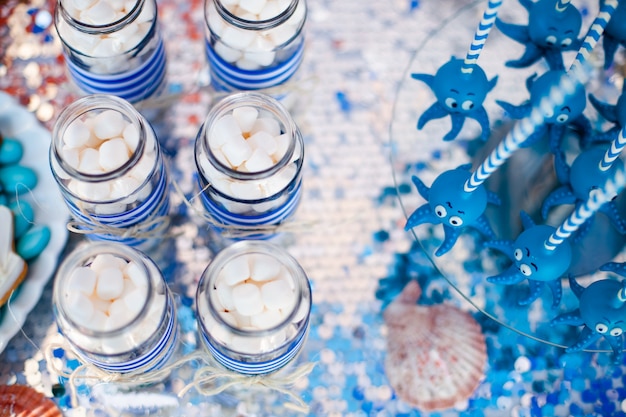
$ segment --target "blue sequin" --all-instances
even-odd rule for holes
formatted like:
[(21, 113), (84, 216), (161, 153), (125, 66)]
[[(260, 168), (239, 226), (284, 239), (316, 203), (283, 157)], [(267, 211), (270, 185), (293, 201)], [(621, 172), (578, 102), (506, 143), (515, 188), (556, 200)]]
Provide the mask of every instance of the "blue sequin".
[(63, 357), (65, 353), (64, 349), (60, 348), (58, 348), (53, 350), (53, 356), (56, 358), (61, 358)]
[(596, 401), (597, 397), (597, 396), (592, 390), (588, 389), (585, 389), (581, 394), (581, 398), (583, 402), (588, 403), (592, 403)]

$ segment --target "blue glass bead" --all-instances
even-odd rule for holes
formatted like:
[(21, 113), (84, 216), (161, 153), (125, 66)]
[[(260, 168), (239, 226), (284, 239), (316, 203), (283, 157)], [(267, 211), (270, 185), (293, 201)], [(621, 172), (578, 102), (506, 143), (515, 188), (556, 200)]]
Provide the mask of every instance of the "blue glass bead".
[(582, 392), (581, 397), (582, 401), (586, 403), (592, 403), (596, 401), (597, 397), (597, 396), (592, 390), (588, 389), (587, 389)]

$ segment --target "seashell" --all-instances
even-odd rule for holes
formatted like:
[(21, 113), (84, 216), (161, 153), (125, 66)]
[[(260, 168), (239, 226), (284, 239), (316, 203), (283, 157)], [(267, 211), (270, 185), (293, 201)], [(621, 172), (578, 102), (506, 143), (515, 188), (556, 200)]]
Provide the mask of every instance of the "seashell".
[(487, 358), (485, 339), (480, 327), (471, 315), (451, 305), (445, 304), (430, 306), (417, 305), (416, 302), (422, 291), (416, 281), (410, 281), (395, 301), (388, 306), (383, 315), (388, 329), (385, 369), (388, 380), (399, 398), (422, 411), (432, 411), (450, 408), (470, 397), (483, 377)]
[(54, 402), (32, 388), (24, 385), (0, 385), (0, 417), (7, 417), (11, 416), (22, 417), (63, 417), (61, 411)]

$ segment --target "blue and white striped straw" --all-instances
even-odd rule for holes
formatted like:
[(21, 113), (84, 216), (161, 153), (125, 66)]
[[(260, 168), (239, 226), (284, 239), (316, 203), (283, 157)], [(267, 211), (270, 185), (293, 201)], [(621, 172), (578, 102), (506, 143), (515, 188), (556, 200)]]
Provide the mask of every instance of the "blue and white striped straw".
[(583, 62), (584, 65), (577, 66), (561, 77), (558, 84), (552, 87), (547, 96), (541, 99), (538, 106), (533, 107), (529, 116), (525, 117), (515, 124), (505, 138), (488, 156), (465, 183), (464, 191), (473, 192), (515, 152), (520, 146), (536, 129), (544, 123), (547, 114), (554, 114), (554, 109), (562, 106), (565, 102), (575, 91), (579, 84), (584, 84), (590, 76), (591, 68)]
[(626, 126), (620, 130), (617, 138), (612, 142), (610, 148), (607, 150), (599, 164), (599, 169), (602, 171), (606, 171), (610, 169), (613, 163), (620, 155), (622, 151), (626, 145), (626, 139), (624, 135), (626, 134)]
[(555, 7), (558, 12), (564, 12), (567, 7), (570, 4), (571, 0), (557, 0), (556, 6)]
[(603, 187), (590, 194), (588, 200), (577, 208), (555, 231), (544, 244), (545, 248), (549, 250), (553, 250), (576, 231), (582, 224), (598, 211), (601, 206), (609, 201), (623, 189), (626, 184), (626, 175), (622, 166), (620, 169), (616, 171), (614, 177), (608, 180)]
[(488, 5), (476, 30), (474, 37), (461, 68), (462, 74), (471, 74), (487, 39), (496, 19), (499, 8), (502, 4), (503, 0), (489, 0)]
[(598, 14), (591, 25), (589, 30), (579, 50), (575, 59), (570, 68), (571, 69), (587, 62), (588, 58), (604, 31), (611, 18), (611, 17), (618, 5), (618, 0), (606, 0), (602, 6)]

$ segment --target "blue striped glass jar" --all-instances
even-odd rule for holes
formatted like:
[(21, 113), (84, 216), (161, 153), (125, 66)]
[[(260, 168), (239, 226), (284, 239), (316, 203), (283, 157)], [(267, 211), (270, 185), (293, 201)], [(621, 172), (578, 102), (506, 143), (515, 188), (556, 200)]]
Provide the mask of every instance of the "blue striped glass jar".
[[(250, 237), (258, 232), (258, 237), (267, 237), (274, 234), (266, 231), (292, 216), (300, 200), (304, 151), (302, 135), (289, 113), (278, 101), (267, 95), (256, 92), (241, 92), (227, 96), (212, 108), (198, 133), (195, 144), (195, 159), (201, 196), (205, 209), (218, 225), (223, 225), (232, 230), (246, 231)], [(255, 154), (259, 136), (272, 143), (263, 149), (275, 150), (270, 159), (265, 156), (261, 158), (268, 163), (259, 164), (250, 162), (258, 159)]]
[[(160, 270), (150, 258), (142, 252), (122, 244), (100, 242), (83, 244), (70, 253), (60, 265), (53, 284), (53, 309), (58, 327), (74, 351), (84, 362), (89, 363), (107, 372), (138, 375), (162, 368), (172, 356), (177, 346), (178, 334), (174, 301)], [(122, 277), (122, 288), (111, 285), (115, 278)], [(113, 290), (121, 295), (114, 297)]]
[(138, 0), (126, 2), (104, 0), (77, 2), (70, 0), (58, 0), (55, 12), (55, 26), (63, 47), (63, 51), (68, 71), (71, 78), (81, 90), (88, 94), (98, 93), (116, 95), (132, 103), (136, 103), (155, 94), (164, 83), (166, 71), (166, 55), (157, 20), (157, 8), (155, 0)]
[[(196, 297), (197, 314), (201, 339), (211, 356), (223, 367), (242, 374), (251, 375), (268, 374), (279, 370), (292, 361), (302, 348), (308, 331), (311, 306), (311, 288), (306, 274), (297, 261), (282, 248), (264, 241), (239, 241), (219, 252), (203, 273), (199, 282)], [(257, 308), (260, 299), (262, 306)]]
[(303, 30), (307, 13), (305, 0), (268, 0), (243, 2), (222, 0), (205, 0), (206, 50), (212, 82), (216, 89), (226, 91), (266, 89), (283, 84), (295, 74), (302, 61), (304, 50), (304, 35)]
[(150, 248), (160, 240), (169, 223), (169, 175), (155, 134), (150, 124), (126, 101), (114, 96), (102, 95), (89, 95), (72, 103), (61, 112), (54, 126), (50, 151), (51, 168), (77, 228), (91, 239), (119, 242), (145, 250)]

